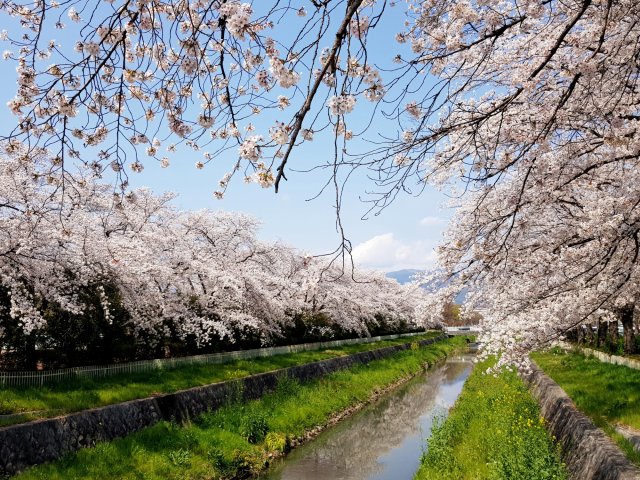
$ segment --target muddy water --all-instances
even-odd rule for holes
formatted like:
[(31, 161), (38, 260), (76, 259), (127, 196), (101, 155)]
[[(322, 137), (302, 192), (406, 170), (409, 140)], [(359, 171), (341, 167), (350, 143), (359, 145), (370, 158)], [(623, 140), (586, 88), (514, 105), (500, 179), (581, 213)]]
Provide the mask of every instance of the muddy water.
[(349, 418), (323, 433), (313, 441), (294, 450), (284, 459), (277, 461), (260, 479), (267, 480), (410, 480), (417, 471), (426, 441), (436, 418), (444, 416), (460, 394), (462, 387), (472, 368), (472, 355), (465, 355), (448, 359)]

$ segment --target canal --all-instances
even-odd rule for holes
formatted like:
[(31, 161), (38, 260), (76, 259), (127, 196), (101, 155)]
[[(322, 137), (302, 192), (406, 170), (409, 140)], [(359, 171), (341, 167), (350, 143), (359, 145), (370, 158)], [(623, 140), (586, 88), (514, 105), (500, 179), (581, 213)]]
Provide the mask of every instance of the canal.
[(266, 480), (411, 480), (419, 466), (420, 460), (435, 419), (444, 417), (459, 395), (466, 379), (471, 372), (473, 355), (466, 354), (449, 358), (350, 417), (324, 432), (313, 441), (296, 449), (283, 459), (277, 460), (268, 471), (258, 478)]

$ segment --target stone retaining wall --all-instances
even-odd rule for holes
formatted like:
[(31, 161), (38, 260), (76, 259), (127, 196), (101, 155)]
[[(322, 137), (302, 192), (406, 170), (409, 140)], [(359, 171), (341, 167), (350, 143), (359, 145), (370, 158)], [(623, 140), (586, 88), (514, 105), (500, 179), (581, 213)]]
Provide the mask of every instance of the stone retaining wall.
[(577, 409), (565, 391), (538, 367), (534, 365), (532, 373), (523, 378), (540, 405), (542, 415), (547, 423), (547, 428), (551, 435), (555, 436), (562, 449), (562, 455), (571, 479), (576, 480), (640, 480), (640, 469), (631, 463), (614, 442), (585, 415)]
[[(231, 399), (241, 398), (245, 400), (256, 399), (275, 388), (280, 377), (287, 376), (302, 381), (314, 379), (342, 369), (384, 358), (411, 347), (409, 343), (358, 353), (250, 376), (231, 381), (212, 384), (164, 395), (121, 403), (80, 412), (56, 418), (46, 419), (0, 428), (0, 476), (14, 474), (30, 466), (55, 460), (70, 452), (93, 446), (98, 442), (111, 440), (125, 436), (164, 420), (184, 421), (220, 407)], [(447, 334), (418, 342), (422, 347), (446, 339)]]

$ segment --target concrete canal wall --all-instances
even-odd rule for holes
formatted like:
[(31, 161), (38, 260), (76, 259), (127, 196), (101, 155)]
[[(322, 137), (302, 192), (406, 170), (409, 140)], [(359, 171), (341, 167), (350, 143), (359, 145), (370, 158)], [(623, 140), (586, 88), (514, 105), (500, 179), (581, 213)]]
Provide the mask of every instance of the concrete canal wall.
[(532, 373), (523, 377), (541, 408), (541, 413), (547, 423), (547, 428), (551, 435), (555, 436), (562, 449), (562, 455), (571, 479), (576, 480), (640, 480), (640, 470), (629, 460), (612, 440), (585, 415), (577, 409), (565, 391), (535, 364)]

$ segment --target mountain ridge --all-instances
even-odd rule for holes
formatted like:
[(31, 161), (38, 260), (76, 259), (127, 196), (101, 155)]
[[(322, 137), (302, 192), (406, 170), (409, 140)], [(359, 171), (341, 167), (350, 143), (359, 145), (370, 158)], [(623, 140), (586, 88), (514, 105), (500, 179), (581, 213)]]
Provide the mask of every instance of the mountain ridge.
[[(406, 284), (411, 282), (416, 274), (425, 273), (427, 270), (413, 269), (402, 269), (400, 270), (388, 272), (385, 274), (388, 278), (392, 278), (402, 284)], [(467, 294), (467, 290), (465, 287), (461, 292), (457, 294), (454, 300), (455, 304), (460, 304), (464, 303)], [(432, 289), (432, 284), (426, 284), (422, 286), (422, 288), (430, 290)], [(441, 283), (440, 284), (436, 284), (436, 288), (442, 288), (447, 284)]]

